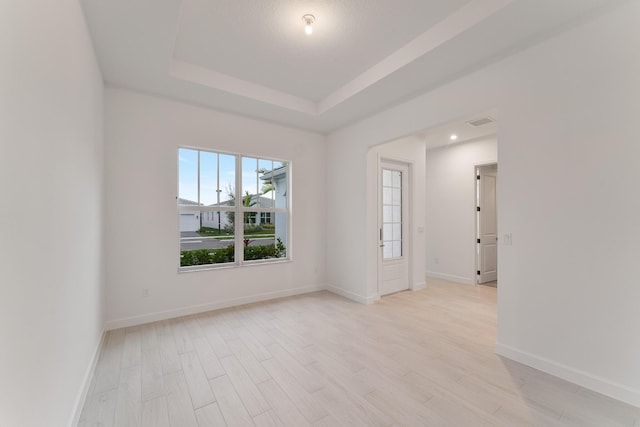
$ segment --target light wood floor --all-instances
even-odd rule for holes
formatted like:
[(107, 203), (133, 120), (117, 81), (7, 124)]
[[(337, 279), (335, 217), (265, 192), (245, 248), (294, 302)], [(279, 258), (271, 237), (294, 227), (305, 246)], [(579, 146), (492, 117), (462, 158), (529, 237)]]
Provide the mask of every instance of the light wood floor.
[(322, 292), (111, 331), (101, 355), (79, 426), (252, 426), (456, 426), (640, 426), (640, 410), (495, 355), (496, 288), (462, 285), (431, 279), (426, 290), (396, 294), (370, 306), (357, 304), (327, 292)]

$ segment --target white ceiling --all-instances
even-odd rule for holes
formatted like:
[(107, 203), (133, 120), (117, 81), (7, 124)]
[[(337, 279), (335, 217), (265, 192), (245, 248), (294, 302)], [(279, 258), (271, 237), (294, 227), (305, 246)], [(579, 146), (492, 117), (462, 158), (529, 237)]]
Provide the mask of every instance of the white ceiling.
[[(424, 140), (427, 149), (432, 149), (448, 145), (461, 143), (480, 139), (486, 137), (497, 135), (498, 124), (496, 121), (496, 110), (489, 110), (461, 120), (431, 128), (417, 135)], [(485, 118), (492, 120), (491, 122), (477, 126), (473, 126), (470, 122)], [(451, 135), (456, 135), (457, 139), (451, 140)]]
[[(173, 58), (316, 102), (320, 101), (405, 45), (435, 24), (466, 4), (470, 0), (445, 0), (435, 1), (413, 0), (378, 1), (364, 0), (356, 1), (326, 0), (321, 2), (277, 0), (271, 1), (237, 1), (183, 0), (178, 33)], [(302, 16), (308, 13), (315, 15), (314, 33), (309, 37), (304, 34)], [(413, 13), (400, 13), (404, 10)]]
[[(81, 0), (106, 84), (124, 87), (309, 130), (328, 132), (433, 88), (452, 78), (470, 72), (524, 48), (619, 2), (614, 0), (179, 0)], [(316, 16), (313, 35), (306, 37), (301, 16), (308, 13)]]

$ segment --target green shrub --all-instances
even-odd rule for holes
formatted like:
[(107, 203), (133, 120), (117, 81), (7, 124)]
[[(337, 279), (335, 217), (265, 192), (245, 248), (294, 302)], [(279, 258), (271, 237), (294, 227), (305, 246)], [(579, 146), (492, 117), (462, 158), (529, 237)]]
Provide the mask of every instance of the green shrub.
[(184, 251), (181, 252), (181, 266), (205, 265), (210, 264), (234, 262), (234, 246), (232, 245), (227, 246), (229, 247), (217, 249), (204, 249)]
[(248, 261), (251, 260), (256, 260), (276, 257), (275, 250), (275, 244), (269, 245), (257, 245), (253, 246), (249, 245), (244, 247), (244, 259)]
[[(185, 266), (203, 265), (234, 262), (234, 245), (230, 245), (225, 248), (215, 249), (205, 249), (182, 251), (180, 265)], [(244, 260), (248, 261), (273, 258), (280, 258), (286, 256), (286, 249), (279, 238), (275, 244), (265, 245), (253, 245), (244, 246)]]
[(286, 255), (286, 249), (281, 239), (277, 237), (275, 247), (275, 256), (279, 258), (281, 257), (285, 257)]
[(251, 234), (258, 233), (262, 231), (262, 227), (260, 225), (254, 226), (249, 225), (245, 225), (244, 229), (244, 233), (247, 234)]

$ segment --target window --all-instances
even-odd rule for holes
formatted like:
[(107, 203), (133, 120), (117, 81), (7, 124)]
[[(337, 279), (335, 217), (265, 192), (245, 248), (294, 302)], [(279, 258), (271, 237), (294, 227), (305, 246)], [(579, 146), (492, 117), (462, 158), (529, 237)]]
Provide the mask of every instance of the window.
[(252, 157), (187, 148), (178, 148), (178, 212), (180, 243), (180, 270), (194, 270), (220, 265), (243, 265), (251, 263), (270, 262), (289, 258), (288, 235), (290, 217), (288, 196), (290, 163), (277, 160)]
[(261, 216), (260, 214), (261, 219), (260, 220), (262, 224), (270, 224), (271, 222), (271, 212), (261, 212)]
[(383, 253), (383, 259), (397, 258), (402, 256), (402, 172), (394, 170), (383, 169), (383, 231), (382, 235), (384, 248)]

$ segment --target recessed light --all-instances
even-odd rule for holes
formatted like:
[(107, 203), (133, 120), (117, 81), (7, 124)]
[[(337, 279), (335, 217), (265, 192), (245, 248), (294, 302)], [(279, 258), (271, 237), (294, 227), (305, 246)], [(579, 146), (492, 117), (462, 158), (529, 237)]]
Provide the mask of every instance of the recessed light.
[(452, 134), (450, 137), (450, 140), (453, 141), (457, 140), (458, 136), (456, 134)]

